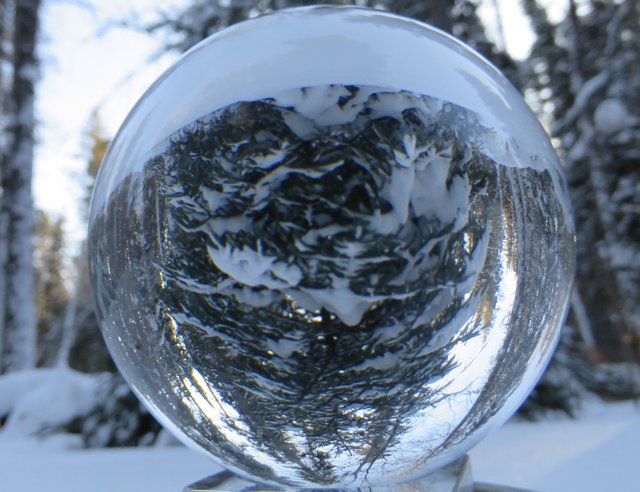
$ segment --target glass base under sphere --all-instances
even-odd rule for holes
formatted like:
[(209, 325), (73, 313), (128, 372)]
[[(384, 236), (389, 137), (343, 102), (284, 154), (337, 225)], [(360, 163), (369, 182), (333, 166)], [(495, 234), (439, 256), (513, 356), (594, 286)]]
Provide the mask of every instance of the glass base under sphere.
[(192, 484), (184, 488), (183, 492), (312, 492), (322, 490), (329, 492), (529, 492), (524, 490), (508, 488), (486, 484), (482, 484), (477, 487), (473, 480), (469, 457), (465, 456), (425, 477), (389, 487), (373, 487), (342, 489), (297, 489), (277, 487), (257, 483), (239, 477), (228, 471), (223, 471)]
[(419, 22), (367, 9), (318, 7), (285, 11), (249, 21), (215, 35), (189, 52), (151, 88), (131, 113), (111, 147), (97, 180), (90, 215), (90, 263), (101, 328), (119, 369), (154, 414), (187, 443), (203, 451), (234, 472), (260, 481), (294, 487), (338, 487), (387, 486), (420, 477), (455, 460), (519, 406), (545, 367), (555, 345), (571, 288), (574, 260), (574, 231), (562, 172), (547, 137), (517, 92), (483, 59), (453, 39)]

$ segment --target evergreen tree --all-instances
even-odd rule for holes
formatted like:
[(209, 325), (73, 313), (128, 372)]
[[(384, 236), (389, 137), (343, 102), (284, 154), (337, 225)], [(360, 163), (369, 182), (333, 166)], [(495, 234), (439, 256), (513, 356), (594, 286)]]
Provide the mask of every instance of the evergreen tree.
[(640, 5), (633, 1), (570, 1), (566, 18), (556, 26), (550, 22), (544, 9), (534, 0), (525, 0), (524, 5), (537, 37), (529, 60), (532, 76), (527, 84), (538, 96), (546, 120), (550, 122), (568, 173), (576, 220), (578, 253), (576, 284), (564, 335), (554, 361), (526, 410), (529, 415), (541, 406), (554, 407), (573, 413), (581, 392), (587, 389), (609, 398), (627, 398), (639, 394), (636, 384), (628, 375), (636, 373), (603, 363), (640, 361), (640, 236), (637, 229), (640, 224), (640, 169), (638, 165), (640, 158), (640, 34), (637, 27), (640, 23)]
[(34, 85), (37, 69), (35, 53), (38, 28), (39, 0), (17, 0), (3, 4), (6, 16), (10, 11), (12, 17), (11, 28), (11, 89), (6, 98), (6, 114), (4, 130), (9, 139), (2, 157), (2, 221), (5, 228), (6, 254), (0, 253), (4, 260), (4, 298), (0, 299), (4, 303), (3, 349), (0, 371), (13, 371), (34, 367), (36, 363), (36, 348), (37, 334), (35, 300), (33, 285), (33, 256), (32, 252), (33, 206), (31, 187), (35, 119), (34, 114)]
[(62, 219), (52, 220), (46, 213), (39, 211), (37, 215), (35, 234), (36, 239), (34, 256), (36, 297), (38, 316), (38, 366), (50, 366), (54, 365), (60, 345), (62, 323), (68, 300), (68, 293), (65, 286), (64, 271), (64, 232)]
[(557, 27), (541, 18), (534, 10), (540, 10), (532, 0), (526, 3), (539, 35), (532, 55), (535, 77), (532, 81), (551, 114), (554, 136), (560, 140), (570, 180), (578, 234), (578, 267), (572, 319), (583, 342), (588, 345), (594, 358), (607, 361), (640, 360), (638, 341), (640, 334), (640, 238), (637, 227), (640, 222), (638, 192), (640, 181), (638, 145), (640, 141), (640, 34), (637, 28), (640, 22), (640, 5), (632, 0), (622, 2), (606, 1), (581, 1), (580, 8), (572, 1), (567, 18)]
[[(78, 257), (73, 260), (75, 276), (72, 282), (71, 293), (62, 323), (61, 346), (57, 364), (63, 366), (67, 365), (74, 369), (85, 372), (113, 371), (114, 367), (100, 332), (95, 313), (95, 306), (89, 279), (86, 241), (82, 242)], [(87, 173), (90, 179), (85, 202), (88, 207), (95, 178), (108, 147), (110, 141), (105, 135), (97, 113), (93, 113), (86, 136), (88, 147)]]
[[(586, 312), (594, 329), (594, 336), (603, 359), (613, 361), (640, 361), (640, 207), (640, 61), (640, 4), (631, 0), (622, 3), (594, 1), (589, 3), (590, 10), (583, 15), (571, 16), (567, 28), (574, 35), (572, 57), (574, 82), (573, 105), (557, 123), (556, 132), (567, 152), (567, 164), (575, 202), (579, 253), (585, 261), (578, 263), (576, 290), (584, 301)], [(584, 39), (589, 39), (589, 50), (583, 48)]]

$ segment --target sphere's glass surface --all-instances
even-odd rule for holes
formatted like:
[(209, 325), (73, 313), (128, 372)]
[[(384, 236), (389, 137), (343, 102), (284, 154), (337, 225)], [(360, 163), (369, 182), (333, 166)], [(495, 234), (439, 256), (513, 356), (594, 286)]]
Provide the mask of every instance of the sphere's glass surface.
[(234, 471), (263, 480), (299, 486), (351, 486), (392, 483), (418, 477), (460, 456), (491, 428), (507, 419), (529, 392), (551, 355), (563, 317), (573, 274), (574, 234), (562, 172), (546, 135), (517, 92), (487, 62), (448, 35), (408, 19), (365, 9), (320, 7), (279, 12), (229, 28), (192, 49), (150, 89), (133, 110), (112, 145), (96, 183), (90, 218), (90, 262), (101, 327), (120, 370), (154, 414), (183, 438)]

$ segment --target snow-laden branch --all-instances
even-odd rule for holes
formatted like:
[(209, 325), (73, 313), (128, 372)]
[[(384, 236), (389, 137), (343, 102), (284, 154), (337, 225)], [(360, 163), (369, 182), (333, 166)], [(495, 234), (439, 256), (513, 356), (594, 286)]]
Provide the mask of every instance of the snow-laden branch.
[(566, 129), (572, 125), (585, 110), (590, 100), (595, 94), (606, 86), (609, 81), (610, 75), (609, 70), (603, 70), (583, 84), (576, 96), (575, 101), (571, 108), (567, 112), (565, 117), (556, 124), (553, 129), (553, 134), (556, 135), (563, 133)]

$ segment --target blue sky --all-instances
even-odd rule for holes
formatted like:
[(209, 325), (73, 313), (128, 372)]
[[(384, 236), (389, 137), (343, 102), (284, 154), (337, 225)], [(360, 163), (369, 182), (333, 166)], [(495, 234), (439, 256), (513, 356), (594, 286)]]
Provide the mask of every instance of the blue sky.
[(106, 135), (114, 135), (129, 110), (146, 89), (175, 59), (176, 55), (166, 55), (149, 64), (149, 59), (161, 49), (160, 39), (129, 29), (117, 27), (115, 20), (128, 18), (133, 10), (142, 12), (142, 21), (151, 18), (156, 8), (174, 4), (177, 0), (119, 0), (83, 2), (52, 0), (44, 3), (41, 20), (42, 27), (39, 51), (41, 71), (36, 110), (38, 121), (34, 189), (36, 205), (53, 215), (64, 217), (72, 243), (82, 238), (84, 231), (80, 210), (85, 191), (86, 177), (87, 146), (84, 135), (88, 127), (92, 111), (97, 108)]

